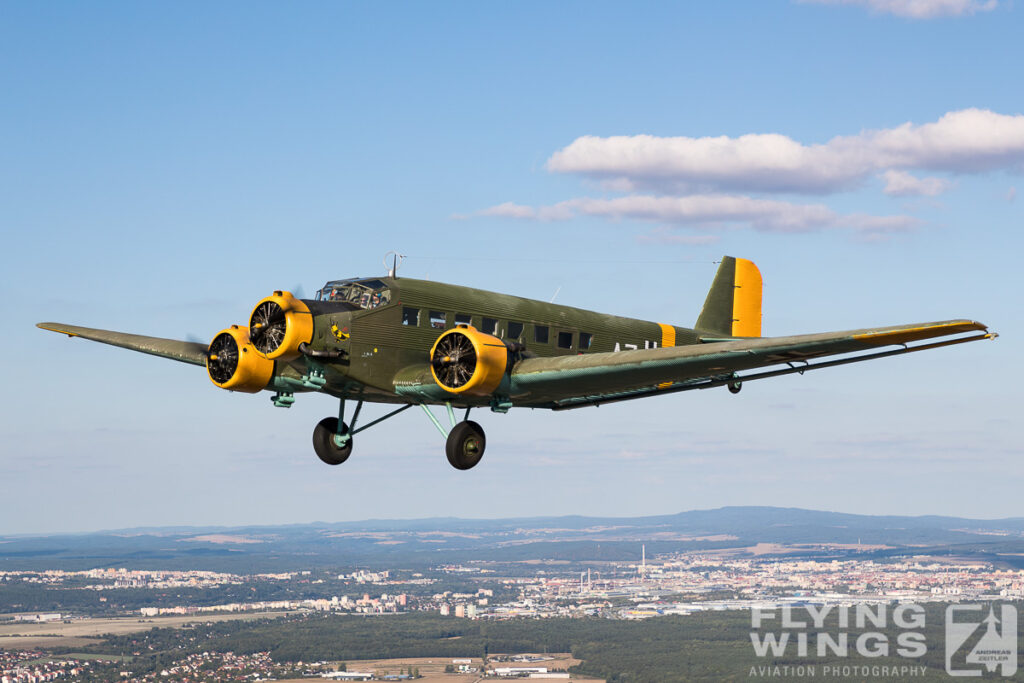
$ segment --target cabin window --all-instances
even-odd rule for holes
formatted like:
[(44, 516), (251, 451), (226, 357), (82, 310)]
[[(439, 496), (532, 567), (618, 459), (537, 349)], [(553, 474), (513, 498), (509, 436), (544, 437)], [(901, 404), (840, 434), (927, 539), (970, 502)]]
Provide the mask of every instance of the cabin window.
[(573, 332), (558, 332), (557, 343), (558, 348), (567, 349), (571, 349), (573, 341)]
[(545, 326), (534, 325), (534, 339), (536, 343), (547, 344), (549, 340), (549, 328)]
[(524, 329), (524, 324), (520, 322), (509, 322), (507, 327), (508, 335), (508, 339), (517, 340), (522, 337)]
[(590, 333), (580, 332), (579, 343), (579, 350), (584, 351), (590, 349), (592, 343), (593, 335)]
[(455, 313), (455, 325), (471, 325), (472, 318), (470, 314)]
[(482, 332), (493, 335), (498, 335), (498, 320), (493, 318), (484, 317), (482, 320)]
[(434, 329), (444, 329), (446, 324), (446, 316), (445, 312), (437, 311), (430, 311), (429, 313), (430, 327)]
[(418, 326), (420, 313), (419, 309), (407, 307), (403, 307), (402, 312), (402, 324), (406, 326)]

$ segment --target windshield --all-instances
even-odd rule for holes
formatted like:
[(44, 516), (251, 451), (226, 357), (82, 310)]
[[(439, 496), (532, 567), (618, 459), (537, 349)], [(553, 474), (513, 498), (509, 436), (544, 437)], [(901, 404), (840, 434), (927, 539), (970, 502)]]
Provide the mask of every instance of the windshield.
[(354, 281), (350, 280), (329, 282), (317, 293), (316, 300), (321, 301), (342, 302), (349, 303), (361, 309), (372, 309), (389, 304), (391, 300), (391, 291), (383, 281), (376, 279)]

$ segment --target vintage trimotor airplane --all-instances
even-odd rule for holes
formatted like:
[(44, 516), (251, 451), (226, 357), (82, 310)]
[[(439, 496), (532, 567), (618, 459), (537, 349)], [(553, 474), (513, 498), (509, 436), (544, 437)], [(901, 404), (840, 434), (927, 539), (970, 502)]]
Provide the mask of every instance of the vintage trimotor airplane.
[[(465, 287), (389, 275), (328, 282), (310, 301), (281, 290), (258, 302), (247, 325), (234, 325), (217, 334), (209, 345), (52, 323), (38, 323), (40, 328), (205, 367), (213, 384), (225, 390), (252, 393), (269, 390), (274, 406), (289, 407), (299, 392), (322, 392), (341, 400), (338, 417), (324, 418), (313, 431), (314, 451), (325, 464), (338, 465), (351, 455), (354, 435), (411, 407), (419, 405), (445, 438), (449, 464), (462, 471), (478, 464), (485, 450), (485, 435), (480, 425), (468, 419), (473, 407), (504, 413), (514, 406), (562, 410), (723, 385), (736, 394), (744, 382), (996, 337), (981, 323), (964, 319), (848, 331), (770, 338), (761, 338), (762, 277), (750, 260), (723, 257), (694, 329), (637, 320)], [(397, 409), (356, 428), (364, 401), (401, 405)], [(446, 428), (428, 408), (432, 405), (445, 405), (451, 428)], [(344, 419), (348, 400), (357, 402), (348, 424)], [(455, 409), (466, 411), (462, 421), (456, 421)], [(946, 340), (910, 345), (940, 336)], [(842, 356), (834, 360), (816, 361), (825, 356)], [(751, 373), (768, 365), (781, 367)]]

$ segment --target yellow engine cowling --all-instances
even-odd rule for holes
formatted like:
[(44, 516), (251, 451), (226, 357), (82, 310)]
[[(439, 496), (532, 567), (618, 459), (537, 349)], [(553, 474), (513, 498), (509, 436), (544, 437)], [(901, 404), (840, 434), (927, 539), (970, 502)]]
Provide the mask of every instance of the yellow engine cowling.
[(489, 396), (498, 388), (507, 369), (509, 356), (507, 347), (499, 338), (478, 331), (470, 326), (458, 326), (441, 334), (431, 349), (431, 370), (434, 380), (446, 391), (476, 396)]
[(313, 317), (305, 303), (288, 291), (275, 291), (272, 295), (263, 299), (256, 305), (250, 318), (249, 333), (250, 339), (256, 350), (271, 360), (282, 358), (287, 360), (299, 357), (299, 344), (311, 342), (314, 330)]
[(248, 393), (257, 393), (268, 385), (273, 375), (275, 363), (256, 350), (250, 342), (248, 329), (238, 325), (233, 325), (215, 336), (208, 349), (207, 358), (208, 373), (214, 384), (223, 389)]

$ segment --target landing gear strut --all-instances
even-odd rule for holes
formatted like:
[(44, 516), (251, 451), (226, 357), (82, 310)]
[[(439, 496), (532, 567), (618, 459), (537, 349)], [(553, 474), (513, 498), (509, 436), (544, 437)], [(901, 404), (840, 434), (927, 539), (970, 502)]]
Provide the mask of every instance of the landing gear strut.
[[(326, 464), (337, 465), (346, 461), (352, 452), (354, 435), (416, 405), (409, 403), (356, 429), (363, 402), (359, 400), (349, 425), (345, 421), (345, 399), (341, 398), (338, 417), (326, 417), (318, 423), (313, 433), (313, 447), (318, 457)], [(445, 403), (452, 429), (445, 428), (425, 404), (419, 404), (431, 421), (446, 440), (446, 454), (450, 464), (458, 470), (468, 470), (480, 463), (485, 449), (486, 441), (483, 429), (478, 423), (468, 420), (470, 409), (466, 408), (464, 420), (457, 423), (452, 403)]]
[(337, 465), (345, 462), (351, 453), (353, 446), (353, 435), (377, 424), (411, 407), (412, 403), (405, 405), (357, 429), (356, 425), (364, 401), (359, 401), (352, 417), (351, 425), (345, 423), (345, 399), (340, 399), (339, 416), (326, 418), (320, 421), (313, 432), (313, 442), (314, 450), (319, 458), (328, 465)]
[(452, 426), (450, 430), (445, 429), (425, 403), (420, 405), (438, 430), (446, 439), (446, 453), (449, 463), (458, 470), (469, 470), (479, 463), (482, 458), (485, 449), (486, 441), (483, 429), (478, 423), (468, 420), (470, 408), (466, 409), (463, 421), (456, 423), (455, 413), (451, 403), (446, 403), (447, 413)]

